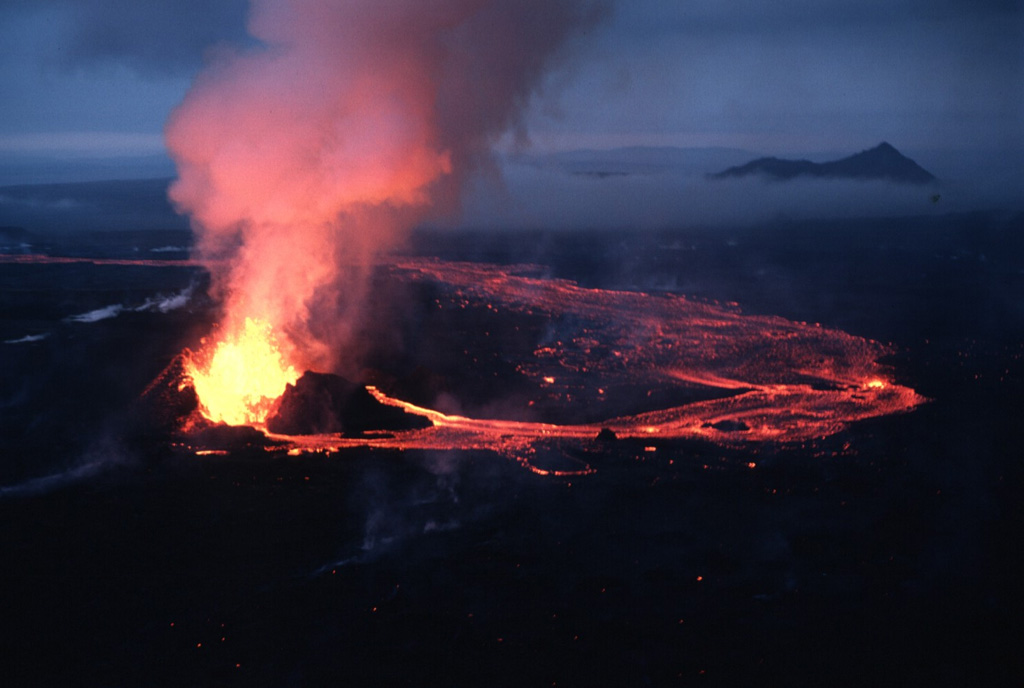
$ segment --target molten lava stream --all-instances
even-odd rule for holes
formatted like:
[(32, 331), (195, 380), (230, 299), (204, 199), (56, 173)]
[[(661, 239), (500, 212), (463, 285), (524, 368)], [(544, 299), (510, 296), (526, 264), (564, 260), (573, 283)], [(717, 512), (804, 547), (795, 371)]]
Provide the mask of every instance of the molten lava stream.
[[(620, 438), (659, 439), (697, 438), (733, 447), (753, 442), (798, 443), (824, 438), (859, 420), (909, 410), (926, 401), (912, 389), (892, 383), (877, 360), (890, 351), (886, 346), (839, 331), (768, 316), (745, 315), (736, 308), (691, 300), (680, 296), (581, 288), (572, 282), (527, 276), (539, 272), (535, 266), (497, 266), (424, 260), (403, 262), (394, 272), (400, 279), (435, 282), (458, 309), (475, 302), (511, 314), (528, 313), (575, 326), (557, 346), (543, 345), (532, 351), (502, 351), (502, 355), (518, 359), (517, 368), (550, 391), (555, 380), (596, 397), (612, 385), (688, 385), (720, 390), (721, 397), (590, 423), (570, 425), (463, 417), (419, 407), (370, 388), (377, 401), (430, 419), (431, 427), (353, 437), (331, 435), (275, 437), (297, 449), (332, 450), (357, 446), (433, 450), (490, 450), (512, 457), (539, 473), (559, 473), (530, 465), (529, 458), (543, 445), (591, 443), (604, 427)], [(241, 331), (224, 336), (215, 346), (190, 359), (189, 372), (207, 418), (232, 424), (261, 425), (286, 387), (297, 379), (296, 369), (286, 361), (268, 324), (248, 318)]]

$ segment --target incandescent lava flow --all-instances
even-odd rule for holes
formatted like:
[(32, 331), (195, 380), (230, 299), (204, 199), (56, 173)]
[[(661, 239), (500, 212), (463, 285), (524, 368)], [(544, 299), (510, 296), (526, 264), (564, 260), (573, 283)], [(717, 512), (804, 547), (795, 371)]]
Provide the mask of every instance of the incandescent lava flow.
[[(201, 412), (209, 421), (262, 427), (301, 370), (329, 370), (350, 346), (374, 265), (397, 246), (411, 228), (455, 211), (468, 178), (498, 169), (492, 150), (510, 132), (522, 138), (531, 101), (590, 27), (607, 15), (606, 3), (585, 0), (396, 0), (392, 2), (308, 0), (250, 0), (249, 45), (219, 49), (170, 117), (165, 130), (167, 146), (179, 172), (168, 193), (177, 211), (190, 215), (196, 239), (194, 258), (210, 270), (213, 298), (222, 304), (221, 327), (199, 352), (184, 356), (182, 382), (194, 388)], [(912, 390), (893, 384), (876, 361), (887, 352), (884, 346), (836, 331), (668, 296), (581, 288), (573, 283), (537, 277), (535, 269), (412, 260), (393, 267), (394, 278), (435, 284), (444, 297), (439, 309), (478, 304), (515, 316), (559, 321), (558, 337), (538, 339), (529, 350), (499, 353), (520, 374), (562, 405), (576, 405), (625, 388), (704, 390), (659, 410), (616, 405), (616, 416), (597, 423), (550, 423), (468, 418), (422, 409), (375, 391), (378, 402), (429, 418), (431, 427), (358, 437), (318, 436), (289, 440), (297, 450), (359, 444), (399, 448), (490, 449), (521, 458), (558, 442), (591, 441), (603, 427), (620, 437), (701, 438), (724, 444), (804, 441), (834, 433), (855, 420), (910, 409), (922, 401)]]
[[(607, 388), (667, 386), (707, 390), (709, 398), (676, 406), (584, 424), (560, 424), (462, 417), (423, 408), (370, 389), (378, 401), (427, 418), (433, 425), (423, 429), (368, 433), (358, 437), (327, 435), (275, 438), (285, 440), (296, 452), (370, 445), (398, 449), (460, 450), (481, 449), (505, 454), (540, 472), (530, 464), (531, 456), (555, 446), (591, 442), (604, 427), (617, 437), (650, 440), (701, 439), (725, 446), (802, 443), (830, 436), (858, 420), (911, 410), (926, 400), (913, 390), (895, 383), (878, 360), (890, 351), (887, 346), (840, 331), (772, 316), (745, 315), (736, 307), (698, 301), (675, 295), (585, 288), (569, 281), (541, 277), (538, 266), (503, 266), (410, 259), (391, 268), (394, 279), (432, 284), (440, 295), (434, 306), (439, 309), (481, 306), (502, 311), (510, 318), (538, 316), (561, 323), (558, 340), (537, 345), (531, 350), (501, 352), (515, 361), (518, 372), (570, 404), (605, 394)], [(196, 384), (203, 409), (208, 403)], [(255, 370), (254, 364), (240, 364), (243, 369)]]

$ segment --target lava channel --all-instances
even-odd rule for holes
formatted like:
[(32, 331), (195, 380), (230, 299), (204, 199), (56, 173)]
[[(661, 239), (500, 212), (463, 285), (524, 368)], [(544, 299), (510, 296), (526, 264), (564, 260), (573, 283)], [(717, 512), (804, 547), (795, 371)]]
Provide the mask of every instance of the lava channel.
[(912, 389), (895, 383), (880, 359), (891, 352), (890, 347), (834, 329), (773, 316), (745, 315), (738, 307), (690, 299), (680, 295), (584, 288), (571, 281), (539, 277), (544, 272), (537, 265), (502, 266), (423, 259), (404, 261), (391, 269), (399, 279), (431, 283), (453, 307), (485, 304), (487, 308), (557, 320), (561, 339), (524, 352), (502, 352), (517, 359), (517, 369), (541, 387), (552, 387), (555, 380), (575, 393), (566, 395), (565, 404), (617, 385), (682, 386), (719, 392), (717, 397), (592, 423), (564, 424), (464, 417), (424, 408), (369, 388), (377, 401), (429, 419), (432, 425), (422, 429), (368, 433), (355, 437), (336, 435), (285, 436), (266, 434), (291, 446), (293, 452), (338, 450), (349, 447), (438, 450), (489, 450), (515, 458), (537, 473), (573, 475), (588, 472), (589, 468), (559, 470), (538, 468), (532, 458), (549, 448), (592, 441), (605, 428), (617, 437), (645, 440), (698, 439), (737, 448), (752, 443), (802, 443), (825, 438), (859, 420), (908, 411), (927, 400)]

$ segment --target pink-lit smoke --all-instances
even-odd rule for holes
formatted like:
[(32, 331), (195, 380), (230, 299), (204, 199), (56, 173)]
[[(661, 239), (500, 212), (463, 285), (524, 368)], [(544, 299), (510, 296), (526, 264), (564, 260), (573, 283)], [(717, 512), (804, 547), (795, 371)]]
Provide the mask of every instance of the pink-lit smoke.
[(180, 175), (169, 192), (176, 207), (192, 217), (199, 257), (209, 264), (224, 309), (223, 332), (240, 332), (247, 317), (270, 322), (280, 339), (287, 360), (303, 368), (328, 368), (360, 299), (366, 265), (424, 217), (454, 210), (465, 175), (487, 163), (490, 146), (505, 132), (517, 131), (530, 97), (573, 33), (594, 21), (599, 13), (585, 0), (252, 0), (248, 29), (259, 45), (246, 49), (222, 49), (200, 75), (167, 124), (166, 139)]

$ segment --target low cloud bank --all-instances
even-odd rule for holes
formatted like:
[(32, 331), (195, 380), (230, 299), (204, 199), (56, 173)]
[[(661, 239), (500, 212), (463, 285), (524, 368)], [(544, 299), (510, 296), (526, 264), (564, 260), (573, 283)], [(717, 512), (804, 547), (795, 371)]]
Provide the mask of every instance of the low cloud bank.
[(757, 176), (732, 179), (709, 179), (706, 175), (731, 165), (740, 153), (731, 150), (695, 152), (686, 163), (686, 155), (647, 151), (632, 156), (610, 153), (589, 161), (584, 156), (510, 156), (503, 161), (503, 181), (477, 180), (464, 199), (464, 213), (458, 221), (459, 226), (485, 228), (564, 228), (641, 229), (686, 226), (730, 226), (755, 224), (783, 219), (804, 219), (935, 215), (976, 210), (1022, 210), (1024, 201), (1019, 192), (1019, 181), (1024, 175), (1024, 165), (1013, 161), (989, 168), (935, 169), (940, 181), (933, 184), (901, 184), (892, 182), (803, 178), (779, 181)]

